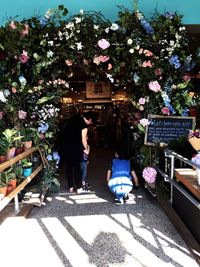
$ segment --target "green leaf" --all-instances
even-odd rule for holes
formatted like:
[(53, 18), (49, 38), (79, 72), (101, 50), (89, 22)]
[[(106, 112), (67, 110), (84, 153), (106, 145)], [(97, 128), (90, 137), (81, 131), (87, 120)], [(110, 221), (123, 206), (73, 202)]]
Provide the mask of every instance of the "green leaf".
[(51, 97), (45, 96), (47, 97), (43, 97), (37, 101), (37, 104), (42, 104), (54, 98), (54, 96), (49, 96)]
[(140, 124), (138, 124), (138, 128), (141, 132), (145, 132), (145, 127)]

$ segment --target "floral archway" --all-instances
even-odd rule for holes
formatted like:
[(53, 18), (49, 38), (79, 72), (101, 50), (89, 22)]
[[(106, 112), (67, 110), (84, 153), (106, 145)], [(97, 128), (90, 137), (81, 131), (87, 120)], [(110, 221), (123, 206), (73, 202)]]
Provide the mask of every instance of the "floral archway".
[(181, 16), (176, 13), (167, 12), (163, 14), (155, 13), (152, 19), (148, 21), (142, 13), (138, 11), (136, 5), (134, 12), (121, 8), (118, 15), (118, 20), (113, 24), (99, 13), (80, 10), (80, 13), (68, 18), (68, 10), (63, 6), (58, 6), (57, 10), (48, 10), (43, 17), (34, 17), (21, 21), (11, 20), (0, 28), (0, 127), (1, 133), (7, 128), (12, 129), (14, 128), (24, 136), (30, 131), (35, 145), (41, 146), (43, 152), (49, 163), (44, 176), (51, 181), (56, 174), (57, 154), (53, 154), (54, 150), (53, 144), (56, 132), (60, 108), (60, 98), (66, 90), (70, 91), (70, 78), (74, 76), (77, 70), (81, 70), (93, 80), (107, 79), (116, 87), (121, 87), (129, 93), (129, 97), (135, 111), (140, 112), (140, 119), (135, 118), (135, 125), (140, 131), (144, 131), (145, 127), (148, 123), (147, 114), (158, 114), (187, 116), (192, 100), (189, 94), (189, 78), (186, 74), (194, 65), (194, 60), (189, 48), (189, 40), (184, 26), (182, 26)]

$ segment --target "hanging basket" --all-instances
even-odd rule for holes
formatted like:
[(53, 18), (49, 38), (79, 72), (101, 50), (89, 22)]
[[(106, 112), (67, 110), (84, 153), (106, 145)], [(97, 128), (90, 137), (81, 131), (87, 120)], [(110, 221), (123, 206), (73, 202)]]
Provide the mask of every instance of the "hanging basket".
[(200, 151), (200, 138), (198, 138), (194, 136), (194, 137), (189, 138), (188, 140), (192, 146), (196, 151)]

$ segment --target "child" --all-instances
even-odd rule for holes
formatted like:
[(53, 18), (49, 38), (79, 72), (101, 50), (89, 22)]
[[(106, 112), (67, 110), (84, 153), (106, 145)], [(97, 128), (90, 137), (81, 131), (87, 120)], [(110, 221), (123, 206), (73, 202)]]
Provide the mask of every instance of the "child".
[(139, 185), (138, 178), (134, 170), (131, 169), (131, 165), (130, 160), (124, 158), (121, 152), (115, 152), (115, 157), (112, 161), (112, 165), (107, 172), (107, 180), (109, 188), (111, 191), (116, 197), (120, 203), (124, 203), (128, 198), (128, 194), (132, 189), (133, 187), (132, 178), (134, 178), (136, 189)]
[(87, 191), (92, 188), (91, 187), (86, 181), (87, 171), (88, 158), (90, 150), (90, 148), (88, 144), (87, 149), (86, 148), (83, 152), (83, 158), (81, 162), (81, 175), (82, 185), (83, 191)]

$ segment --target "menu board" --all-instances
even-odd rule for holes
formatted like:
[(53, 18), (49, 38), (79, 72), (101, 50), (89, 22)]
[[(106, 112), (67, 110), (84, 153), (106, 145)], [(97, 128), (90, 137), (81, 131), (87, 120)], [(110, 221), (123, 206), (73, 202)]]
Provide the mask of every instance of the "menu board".
[(166, 144), (173, 140), (176, 140), (183, 136), (187, 136), (190, 130), (195, 128), (195, 117), (191, 117), (171, 116), (164, 116), (148, 114), (148, 119), (150, 123), (146, 128), (145, 136), (145, 140), (144, 143), (148, 145), (154, 145), (158, 143), (166, 143)]

